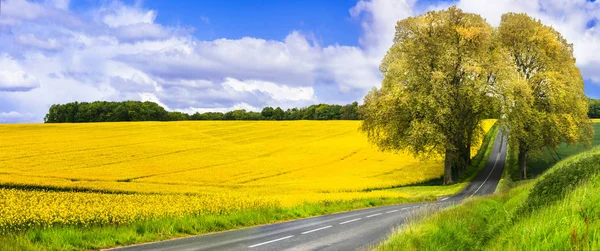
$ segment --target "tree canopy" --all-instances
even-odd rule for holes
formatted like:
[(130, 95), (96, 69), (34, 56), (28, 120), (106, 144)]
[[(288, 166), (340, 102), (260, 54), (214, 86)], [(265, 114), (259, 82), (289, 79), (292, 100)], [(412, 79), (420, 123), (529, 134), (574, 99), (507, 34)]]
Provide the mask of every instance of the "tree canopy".
[(519, 150), (519, 163), (522, 168), (522, 177), (526, 178), (526, 155), (546, 149), (555, 149), (562, 141), (571, 144), (578, 142), (589, 143), (593, 130), (586, 114), (596, 114), (598, 103), (587, 105), (581, 74), (575, 64), (572, 47), (559, 33), (524, 14), (510, 13), (503, 15), (499, 28), (493, 28), (479, 15), (466, 13), (453, 6), (446, 10), (436, 11), (398, 21), (393, 45), (388, 51), (380, 66), (383, 77), (381, 88), (375, 88), (366, 95), (361, 111), (364, 121), (361, 128), (380, 149), (391, 151), (405, 150), (424, 157), (434, 154), (444, 156), (444, 184), (450, 183), (469, 165), (471, 144), (480, 136), (479, 121), (487, 117), (500, 116), (503, 125), (507, 128), (511, 145)]
[(600, 118), (600, 100), (596, 99), (591, 99), (590, 97), (589, 101), (588, 116), (590, 118)]
[(532, 153), (537, 153), (544, 149), (555, 150), (561, 142), (565, 142), (569, 144), (580, 142), (589, 144), (592, 136), (593, 132), (588, 116), (588, 100), (584, 94), (583, 81), (580, 71), (575, 65), (572, 45), (567, 42), (559, 32), (524, 14), (508, 13), (503, 15), (498, 29), (500, 42), (508, 52), (518, 73), (518, 79), (508, 84), (502, 93), (505, 100), (505, 115), (505, 124), (509, 131), (509, 140), (512, 146), (518, 148), (518, 161), (522, 180), (527, 178), (526, 164), (528, 155)]
[(384, 150), (407, 150), (417, 155), (440, 154), (444, 155), (444, 183), (448, 184), (465, 169), (470, 159), (470, 147), (480, 131), (479, 122), (493, 111), (492, 84), (495, 80), (493, 51), (494, 47), (493, 40), (494, 32), (491, 26), (478, 15), (466, 13), (455, 7), (446, 10), (429, 12), (423, 15), (402, 20), (397, 23), (394, 44), (384, 58), (380, 68), (384, 78), (380, 89), (373, 89), (365, 98), (361, 114), (365, 118), (361, 129), (367, 133), (371, 141)]

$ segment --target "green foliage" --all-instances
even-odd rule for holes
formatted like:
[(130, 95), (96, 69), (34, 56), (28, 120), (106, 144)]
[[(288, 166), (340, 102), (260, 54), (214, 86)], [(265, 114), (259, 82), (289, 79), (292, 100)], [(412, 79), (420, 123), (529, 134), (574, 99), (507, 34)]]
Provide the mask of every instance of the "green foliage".
[(121, 102), (115, 102), (97, 101), (92, 103), (82, 102), (75, 102), (64, 104), (58, 104), (52, 105), (44, 119), (45, 123), (70, 123), (93, 122), (141, 121), (171, 121), (194, 120), (302, 120), (357, 120), (361, 119), (358, 113), (358, 103), (354, 102), (345, 106), (337, 105), (318, 104), (303, 108), (295, 108), (284, 110), (279, 107), (275, 108), (270, 107), (266, 107), (260, 112), (247, 111), (243, 109), (231, 111), (225, 113), (217, 112), (195, 113), (191, 115), (180, 112), (169, 112), (157, 104), (152, 102), (127, 101)]
[(121, 102), (115, 102), (97, 101), (92, 103), (82, 102), (76, 102), (68, 103), (63, 105), (57, 104), (51, 106), (48, 113), (44, 119), (46, 123), (67, 123), (90, 122), (105, 122), (128, 121), (167, 121), (171, 119), (178, 119), (182, 118), (183, 114), (171, 114), (157, 104), (152, 102), (127, 101)]
[(518, 149), (518, 161), (522, 179), (527, 179), (527, 159), (530, 154), (539, 154), (545, 149), (555, 150), (561, 143), (574, 144), (580, 142), (588, 145), (593, 132), (587, 115), (588, 111), (587, 99), (584, 93), (582, 76), (575, 64), (572, 45), (565, 40), (559, 32), (524, 14), (508, 13), (503, 15), (498, 30), (498, 36), (500, 43), (509, 53), (518, 74), (518, 77), (502, 84), (500, 93), (504, 102), (505, 124), (509, 129), (509, 139), (511, 144)]
[(481, 133), (478, 122), (493, 113), (497, 101), (489, 94), (494, 92), (492, 84), (503, 76), (498, 59), (493, 39), (494, 33), (492, 27), (478, 15), (463, 12), (454, 6), (447, 10), (427, 12), (423, 15), (402, 20), (397, 23), (394, 44), (388, 51), (380, 67), (384, 78), (380, 89), (374, 89), (364, 98), (364, 106), (360, 109), (365, 121), (361, 129), (368, 135), (369, 139), (381, 149), (390, 151), (407, 150), (417, 155), (443, 154), (445, 158), (444, 184), (452, 183), (452, 176), (459, 176), (465, 169), (470, 161), (470, 146)]
[(588, 112), (588, 117), (591, 118), (600, 118), (600, 100), (596, 99), (591, 99), (590, 97), (589, 101)]

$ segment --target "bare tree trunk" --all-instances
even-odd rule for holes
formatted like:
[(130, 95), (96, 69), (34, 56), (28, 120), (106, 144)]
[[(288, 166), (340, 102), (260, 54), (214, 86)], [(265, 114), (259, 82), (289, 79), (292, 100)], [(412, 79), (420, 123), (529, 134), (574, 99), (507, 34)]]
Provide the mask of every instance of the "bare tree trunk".
[(458, 176), (456, 177), (461, 177), (465, 171), (469, 168), (471, 161), (470, 143), (467, 143), (466, 146), (461, 147), (459, 151), (458, 163)]
[(527, 158), (527, 151), (525, 150), (519, 149), (518, 159), (519, 171), (520, 175), (520, 179), (523, 180), (527, 179), (527, 172), (526, 168)]
[(452, 175), (453, 167), (455, 163), (455, 151), (452, 151), (447, 149), (445, 154), (444, 169), (444, 173), (443, 184), (446, 185), (453, 183)]
[(465, 157), (464, 155), (466, 162), (466, 168), (470, 168), (469, 167), (471, 164), (471, 141), (469, 138), (469, 142), (468, 140), (467, 145), (465, 151)]

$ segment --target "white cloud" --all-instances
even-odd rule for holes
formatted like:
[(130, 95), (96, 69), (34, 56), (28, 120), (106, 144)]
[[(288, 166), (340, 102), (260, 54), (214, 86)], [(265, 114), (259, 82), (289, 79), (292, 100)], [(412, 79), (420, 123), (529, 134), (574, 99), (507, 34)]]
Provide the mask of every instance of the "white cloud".
[(509, 0), (498, 0), (491, 2), (475, 0), (462, 0), (456, 5), (465, 11), (479, 14), (494, 26), (498, 26), (502, 14), (508, 12), (526, 13), (531, 16), (541, 20), (545, 24), (551, 26), (561, 33), (568, 41), (574, 45), (574, 54), (577, 60), (577, 65), (582, 71), (584, 78), (589, 79), (600, 85), (600, 41), (600, 32), (597, 27), (587, 27), (588, 22), (600, 19), (600, 4), (596, 2), (592, 2), (584, 0), (533, 0), (529, 1)]
[(255, 107), (251, 105), (244, 102), (240, 102), (242, 103), (237, 103), (232, 106), (227, 107), (209, 108), (195, 108), (191, 107), (191, 108), (180, 109), (176, 110), (184, 113), (193, 114), (197, 112), (199, 113), (212, 112), (218, 112), (225, 113), (229, 111), (238, 110), (242, 110), (258, 112), (261, 111), (261, 108)]
[(40, 4), (31, 3), (25, 0), (7, 0), (2, 2), (2, 13), (3, 17), (22, 19), (28, 20), (37, 18), (44, 15), (48, 13), (43, 6), (39, 5)]
[(254, 80), (241, 81), (236, 79), (230, 78), (226, 78), (225, 82), (222, 84), (226, 89), (230, 89), (237, 92), (262, 92), (266, 93), (271, 96), (272, 99), (277, 100), (288, 100), (292, 101), (305, 100), (315, 100), (314, 91), (312, 87), (292, 87), (280, 85), (270, 82)]
[(415, 0), (376, 0), (370, 1), (360, 0), (350, 11), (351, 16), (361, 20), (361, 24), (363, 31), (360, 41), (365, 51), (379, 60), (384, 56), (386, 51), (391, 47), (395, 32), (395, 26), (397, 21), (416, 14), (415, 9)]
[(59, 42), (55, 39), (51, 38), (46, 40), (43, 40), (38, 38), (33, 34), (23, 34), (25, 35), (21, 35), (16, 38), (16, 42), (22, 45), (48, 50), (56, 50), (61, 48), (61, 46)]
[(38, 79), (34, 76), (25, 72), (22, 68), (17, 61), (8, 56), (4, 55), (5, 56), (0, 56), (0, 65), (3, 65), (0, 69), (0, 92), (18, 92), (29, 91), (39, 87), (39, 83)]
[[(50, 104), (77, 101), (112, 100), (144, 100), (155, 101), (171, 110), (188, 112), (221, 111), (240, 109), (258, 111), (265, 106), (280, 106), (286, 108), (321, 103), (345, 103), (360, 100), (372, 86), (379, 86), (381, 78), (378, 67), (383, 56), (391, 45), (397, 21), (428, 9), (447, 8), (447, 2), (422, 8), (415, 0), (361, 0), (349, 11), (349, 15), (360, 25), (362, 32), (358, 39), (360, 46), (322, 45), (304, 33), (291, 30), (286, 37), (276, 40), (247, 37), (236, 39), (221, 38), (209, 41), (198, 40), (191, 35), (192, 28), (164, 26), (155, 22), (160, 10), (147, 10), (138, 5), (127, 5), (117, 1), (105, 2), (99, 7), (83, 14), (69, 11), (69, 0), (48, 0), (44, 2), (29, 2), (22, 0), (2, 0), (3, 17), (0, 21), (0, 111), (5, 122), (31, 121), (32, 117), (41, 121)], [(534, 1), (501, 0), (495, 1), (463, 0), (456, 3), (466, 11), (479, 13), (493, 24), (498, 24), (501, 14), (508, 11), (525, 12), (556, 28), (574, 45), (578, 63), (585, 77), (600, 83), (600, 35), (597, 28), (585, 27), (590, 20), (600, 19), (600, 4), (577, 0), (571, 0), (567, 3), (558, 0)], [(210, 25), (209, 18), (199, 16), (200, 21)]]
[(64, 10), (68, 9), (70, 2), (70, 0), (48, 0), (46, 1), (48, 5), (55, 7), (55, 8)]
[(133, 7), (131, 7), (117, 3), (115, 3), (111, 6), (105, 11), (110, 13), (103, 16), (102, 21), (108, 25), (113, 28), (118, 27), (130, 25), (141, 24), (153, 24), (156, 17), (156, 12), (151, 10), (146, 11)]
[(0, 73), (0, 91), (27, 91), (39, 87), (38, 79), (28, 74), (23, 71), (5, 71), (1, 70)]

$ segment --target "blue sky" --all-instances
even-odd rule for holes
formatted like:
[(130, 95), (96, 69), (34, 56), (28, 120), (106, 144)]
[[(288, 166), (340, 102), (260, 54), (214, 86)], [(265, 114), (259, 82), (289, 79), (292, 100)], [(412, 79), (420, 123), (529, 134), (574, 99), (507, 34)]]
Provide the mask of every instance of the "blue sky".
[(224, 111), (235, 109), (259, 110), (265, 106), (297, 107), (318, 103), (347, 103), (360, 100), (374, 86), (380, 86), (379, 62), (391, 44), (395, 21), (430, 10), (445, 8), (454, 4), (466, 11), (480, 14), (493, 25), (497, 25), (501, 14), (507, 12), (525, 12), (556, 28), (574, 45), (574, 52), (586, 83), (586, 95), (600, 98), (600, 33), (595, 26), (600, 16), (600, 4), (589, 1), (534, 0), (530, 1), (504, 0), (485, 1), (479, 0), (433, 1), (395, 0), (274, 1), (156, 1), (104, 0), (100, 1), (38, 0), (0, 0), (2, 4), (0, 25), (0, 123), (41, 122), (49, 106), (55, 103), (103, 100), (147, 100), (157, 102), (170, 110), (187, 112)]

